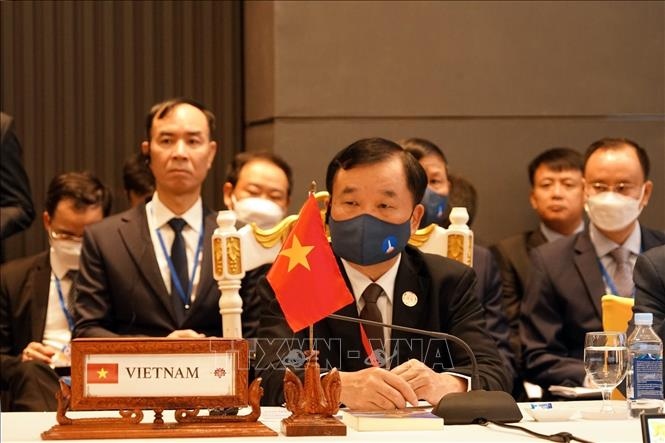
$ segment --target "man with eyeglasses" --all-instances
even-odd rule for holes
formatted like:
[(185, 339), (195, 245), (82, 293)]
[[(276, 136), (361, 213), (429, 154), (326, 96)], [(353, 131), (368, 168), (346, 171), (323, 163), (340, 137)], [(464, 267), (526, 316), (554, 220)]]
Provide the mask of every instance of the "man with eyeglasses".
[(633, 297), (632, 269), (639, 254), (656, 246), (665, 244), (665, 233), (641, 226), (638, 220), (641, 210), (647, 205), (654, 185), (649, 179), (649, 159), (645, 150), (633, 141), (622, 138), (605, 138), (593, 143), (585, 153), (584, 174), (585, 208), (590, 220), (588, 229), (571, 237), (542, 245), (531, 252), (533, 268), (522, 305), (520, 331), (523, 344), (527, 380), (532, 381), (546, 388), (552, 385), (581, 386), (586, 384), (583, 362), (584, 337), (586, 332), (602, 330), (601, 297), (605, 294)]
[(71, 172), (56, 176), (51, 182), (47, 192), (43, 221), (50, 245), (48, 250), (33, 256), (10, 262), (0, 267), (0, 388), (10, 394), (2, 398), (10, 403), (2, 403), (2, 411), (55, 411), (57, 406), (55, 394), (58, 389), (58, 375), (67, 373), (70, 365), (68, 349), (73, 327), (73, 294), (71, 290), (79, 268), (79, 257), (84, 228), (99, 221), (110, 212), (111, 202), (110, 191), (90, 172)]

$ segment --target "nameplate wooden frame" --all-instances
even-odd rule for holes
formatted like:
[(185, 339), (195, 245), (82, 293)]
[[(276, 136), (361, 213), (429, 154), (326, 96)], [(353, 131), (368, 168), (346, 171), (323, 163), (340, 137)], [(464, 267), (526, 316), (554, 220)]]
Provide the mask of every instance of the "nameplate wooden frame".
[[(196, 339), (135, 338), (75, 339), (71, 344), (71, 387), (61, 378), (56, 417), (58, 423), (40, 435), (45, 440), (157, 438), (226, 437), (249, 436), (274, 436), (278, 434), (260, 422), (260, 401), (263, 391), (259, 377), (248, 387), (249, 360), (247, 342), (241, 339), (204, 338)], [(120, 417), (72, 418), (67, 416), (68, 412), (77, 410), (117, 410)], [(163, 412), (173, 408), (175, 422), (165, 422)], [(154, 411), (152, 423), (144, 422), (144, 409)], [(237, 415), (238, 409), (250, 406), (249, 414)], [(199, 414), (210, 409), (210, 415)], [(181, 395), (191, 391), (196, 395)], [(171, 389), (177, 395), (170, 395)]]
[[(103, 339), (74, 339), (71, 344), (71, 353), (72, 393), (70, 410), (104, 410), (120, 408), (129, 409), (152, 409), (156, 408), (175, 409), (184, 407), (193, 408), (210, 408), (243, 406), (248, 404), (248, 343), (241, 339), (226, 339), (216, 338), (194, 339), (138, 338), (125, 338)], [(87, 396), (89, 370), (87, 366), (94, 365), (101, 367), (100, 363), (92, 363), (92, 357), (105, 356), (104, 361), (117, 364), (123, 361), (123, 356), (156, 357), (162, 356), (176, 358), (180, 355), (187, 357), (195, 354), (204, 354), (208, 356), (225, 356), (227, 362), (232, 362), (233, 368), (221, 367), (220, 370), (226, 372), (225, 376), (233, 378), (234, 389), (232, 394), (223, 396), (215, 395), (176, 396), (172, 395), (150, 396), (140, 390), (142, 385), (138, 384), (133, 396)], [(125, 368), (116, 366), (116, 370), (122, 372)]]

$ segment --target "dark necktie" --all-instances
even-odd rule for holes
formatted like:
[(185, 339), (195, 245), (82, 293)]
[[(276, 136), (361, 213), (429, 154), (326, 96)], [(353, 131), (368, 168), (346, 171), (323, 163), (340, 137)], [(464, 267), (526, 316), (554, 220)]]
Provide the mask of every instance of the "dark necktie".
[(75, 285), (78, 273), (78, 271), (69, 269), (65, 276), (69, 279), (70, 285), (69, 292), (68, 290), (66, 301), (66, 306), (69, 312), (73, 315), (74, 311), (75, 303)]
[(182, 233), (183, 228), (186, 224), (185, 220), (181, 218), (172, 218), (168, 223), (173, 230), (175, 235), (171, 250), (171, 259), (176, 275), (171, 275), (171, 291), (172, 299), (179, 324), (184, 316), (184, 303), (177, 288), (176, 281), (178, 281), (186, 298), (188, 287), (188, 269), (185, 242)]
[(629, 260), (630, 252), (629, 250), (623, 247), (618, 247), (611, 251), (610, 254), (615, 262), (616, 266), (612, 278), (616, 287), (618, 294), (615, 295), (627, 297), (631, 297), (633, 293), (632, 267)]
[[(369, 320), (379, 322), (383, 322), (382, 316), (377, 304), (377, 300), (384, 292), (380, 285), (372, 282), (364, 291), (361, 297), (366, 304), (359, 314), (361, 319)], [(362, 325), (374, 350), (382, 350), (384, 340), (383, 327), (378, 326)]]

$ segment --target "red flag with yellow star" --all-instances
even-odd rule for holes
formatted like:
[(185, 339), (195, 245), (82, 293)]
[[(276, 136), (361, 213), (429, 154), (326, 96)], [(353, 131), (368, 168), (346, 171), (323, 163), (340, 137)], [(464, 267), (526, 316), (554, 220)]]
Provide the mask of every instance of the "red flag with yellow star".
[(355, 300), (346, 285), (326, 236), (318, 205), (314, 197), (311, 193), (301, 210), (295, 225), (283, 245), (279, 254), (267, 275), (267, 279), (272, 287), (280, 304), (286, 320), (292, 330), (296, 332), (318, 321)]
[(87, 363), (87, 383), (118, 383), (118, 363)]

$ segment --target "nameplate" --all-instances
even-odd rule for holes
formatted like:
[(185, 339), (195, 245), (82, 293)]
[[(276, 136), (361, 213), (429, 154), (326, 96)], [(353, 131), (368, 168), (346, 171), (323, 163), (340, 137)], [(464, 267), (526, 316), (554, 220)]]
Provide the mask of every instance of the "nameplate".
[(136, 338), (117, 338), (113, 339), (77, 339), (72, 341), (72, 385), (71, 410), (131, 409), (135, 408), (148, 409), (156, 408), (171, 409), (183, 407), (200, 408), (243, 406), (248, 404), (248, 346), (246, 340), (213, 338), (191, 339)]

